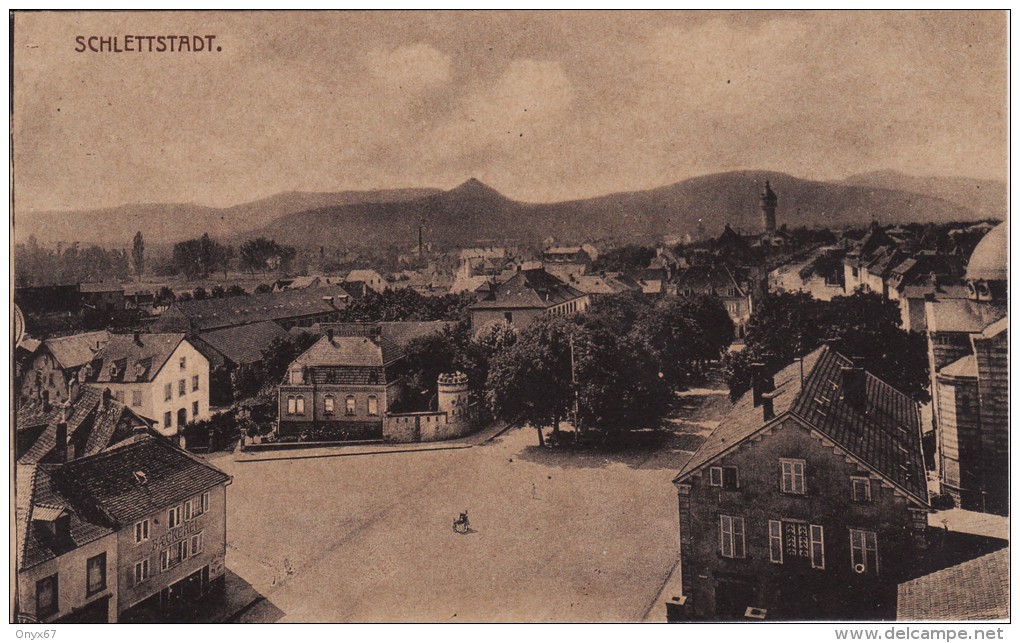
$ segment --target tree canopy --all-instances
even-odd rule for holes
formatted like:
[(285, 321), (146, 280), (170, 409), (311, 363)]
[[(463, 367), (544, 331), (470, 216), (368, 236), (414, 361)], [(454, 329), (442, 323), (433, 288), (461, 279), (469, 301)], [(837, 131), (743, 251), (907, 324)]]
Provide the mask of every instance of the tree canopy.
[(864, 359), (866, 368), (878, 377), (919, 401), (927, 401), (929, 381), (925, 339), (920, 333), (904, 331), (900, 326), (900, 314), (895, 302), (883, 300), (878, 294), (857, 292), (848, 296), (836, 297), (830, 302), (817, 300), (804, 293), (777, 293), (768, 295), (756, 309), (748, 323), (745, 349), (730, 356), (728, 381), (733, 398), (750, 388), (750, 363), (763, 362), (768, 370), (775, 371), (826, 342), (844, 357)]

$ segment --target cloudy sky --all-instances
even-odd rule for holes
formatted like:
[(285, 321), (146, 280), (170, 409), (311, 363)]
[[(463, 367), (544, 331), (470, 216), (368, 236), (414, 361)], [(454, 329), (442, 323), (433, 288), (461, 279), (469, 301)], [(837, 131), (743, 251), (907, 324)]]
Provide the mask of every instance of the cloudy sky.
[[(1006, 179), (1006, 19), (1004, 13), (567, 13), (379, 12), (357, 13), (74, 13), (17, 15), (15, 22), (14, 159), (18, 211), (100, 207), (132, 202), (190, 202), (222, 207), (288, 190), (328, 191), (419, 186), (450, 188), (473, 175), (519, 201), (550, 201), (654, 187), (698, 175), (734, 169), (771, 169), (818, 180), (886, 168), (917, 174)], [(215, 34), (220, 53), (76, 53), (75, 36)]]

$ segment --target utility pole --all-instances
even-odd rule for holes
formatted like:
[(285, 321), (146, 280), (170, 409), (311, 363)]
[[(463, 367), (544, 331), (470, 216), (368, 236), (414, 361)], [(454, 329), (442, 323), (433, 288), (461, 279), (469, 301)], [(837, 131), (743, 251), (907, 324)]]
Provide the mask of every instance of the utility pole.
[(574, 336), (572, 331), (569, 336), (570, 357), (571, 369), (571, 380), (574, 396), (574, 416), (573, 421), (575, 430), (574, 434), (575, 442), (578, 438), (581, 430), (579, 415), (579, 391), (577, 385), (574, 349)]

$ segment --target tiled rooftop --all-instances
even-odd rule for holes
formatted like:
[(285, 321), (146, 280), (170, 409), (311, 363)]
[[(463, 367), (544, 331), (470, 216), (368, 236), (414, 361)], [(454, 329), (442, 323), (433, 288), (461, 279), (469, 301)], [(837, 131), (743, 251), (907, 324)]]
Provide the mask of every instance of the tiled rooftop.
[(110, 382), (124, 383), (133, 382), (149, 382), (157, 375), (166, 361), (185, 337), (183, 333), (140, 333), (136, 335), (113, 335), (109, 342), (96, 356), (92, 363), (92, 372), (86, 381), (99, 383)]
[[(122, 525), (165, 508), (228, 481), (229, 476), (205, 461), (171, 445), (166, 439), (145, 433), (97, 454), (55, 467), (52, 475), (60, 487), (74, 490), (75, 494), (115, 523)], [(140, 479), (136, 472), (144, 473), (144, 478)]]
[(498, 285), (483, 299), (471, 305), (470, 309), (540, 308), (548, 308), (586, 296), (582, 292), (566, 284), (556, 277), (541, 269), (521, 270), (507, 281)]
[(897, 620), (924, 621), (928, 620), (953, 621), (1003, 619), (1009, 618), (1010, 595), (1009, 590), (1009, 548), (1005, 547), (996, 551), (942, 570), (899, 584), (897, 595)]
[[(853, 366), (851, 361), (824, 346), (804, 358), (803, 367), (804, 379), (801, 383), (801, 363), (795, 362), (774, 375), (775, 390), (774, 409), (776, 419), (788, 411), (924, 504), (928, 501), (920, 440), (919, 418), (916, 406), (910, 398), (868, 373), (866, 377), (865, 405), (860, 409), (845, 400), (840, 374), (843, 368)], [(743, 395), (730, 412), (683, 468), (677, 478), (683, 478), (751, 437), (765, 426), (761, 409), (753, 406), (753, 394), (749, 391)]]

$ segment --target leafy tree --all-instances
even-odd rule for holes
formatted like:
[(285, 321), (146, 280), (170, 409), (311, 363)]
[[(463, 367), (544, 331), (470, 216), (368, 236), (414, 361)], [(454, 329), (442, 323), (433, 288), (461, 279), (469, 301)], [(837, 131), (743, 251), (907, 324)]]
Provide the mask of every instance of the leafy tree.
[(675, 387), (683, 387), (689, 385), (694, 377), (701, 373), (706, 362), (718, 359), (732, 340), (733, 334), (733, 324), (718, 299), (701, 296), (679, 298), (675, 297), (664, 298), (638, 318), (630, 333), (634, 341), (644, 345), (650, 354), (658, 362), (658, 370), (669, 384)]
[(620, 271), (634, 269), (646, 268), (657, 253), (653, 247), (630, 244), (608, 250), (600, 254), (598, 259), (593, 264), (593, 271)]
[(192, 296), (194, 300), (203, 300), (207, 298), (208, 294), (204, 287), (199, 287), (195, 288), (192, 292)]
[(751, 364), (758, 362), (765, 364), (766, 370), (773, 372), (792, 362), (797, 356), (802, 355), (820, 345), (825, 334), (825, 329), (819, 325), (821, 302), (804, 293), (784, 293), (768, 294), (756, 308), (748, 322), (744, 349), (729, 356), (728, 379), (731, 395), (735, 399), (751, 386)]
[(273, 291), (273, 286), (266, 284), (259, 284), (254, 291), (257, 294), (262, 294), (269, 293)]
[(286, 273), (296, 255), (296, 249), (286, 246), (281, 246), (274, 240), (259, 237), (245, 242), (241, 245), (240, 252), (241, 265), (253, 275), (256, 271), (265, 272), (270, 269), (270, 264), (275, 258), (279, 260), (279, 268)]
[(212, 298), (216, 299), (217, 298), (224, 298), (226, 291), (222, 285), (215, 285), (212, 289), (210, 294)]
[(573, 345), (578, 397), (578, 419), (581, 425), (603, 431), (610, 435), (618, 434), (623, 431), (657, 424), (668, 408), (671, 390), (664, 378), (660, 377), (656, 359), (643, 343), (630, 336), (619, 335), (610, 328), (596, 324), (588, 324), (574, 335)]
[(140, 280), (145, 267), (145, 255), (144, 240), (141, 232), (139, 230), (134, 237), (132, 251), (132, 261), (135, 273)]
[(862, 357), (869, 371), (919, 401), (927, 401), (929, 380), (926, 341), (922, 335), (905, 331), (900, 326), (900, 315), (895, 303), (883, 300), (878, 294), (858, 292), (848, 296), (835, 298), (830, 302), (818, 301), (803, 293), (786, 293), (769, 295), (749, 320), (746, 347), (729, 358), (729, 383), (732, 397), (737, 397), (750, 387), (750, 365), (755, 362), (764, 363), (769, 371), (775, 371), (826, 342), (836, 351), (848, 358)]
[(225, 290), (224, 296), (228, 297), (241, 296), (247, 294), (244, 288), (237, 284), (233, 284)]
[(622, 336), (630, 332), (638, 320), (647, 315), (654, 305), (654, 301), (639, 292), (627, 291), (622, 293), (592, 296), (589, 306), (585, 312), (585, 317), (589, 319), (596, 319)]
[(154, 305), (161, 307), (164, 311), (172, 305), (176, 299), (174, 291), (170, 288), (163, 285), (155, 295), (154, 300)]
[(573, 398), (570, 362), (570, 337), (576, 326), (566, 318), (547, 316), (535, 320), (522, 331), (519, 340), (508, 350), (497, 354), (490, 365), (487, 386), (490, 406), (495, 416), (509, 422), (526, 422), (536, 427), (540, 446), (544, 446), (542, 427), (552, 424), (557, 430), (559, 420), (568, 414)]

